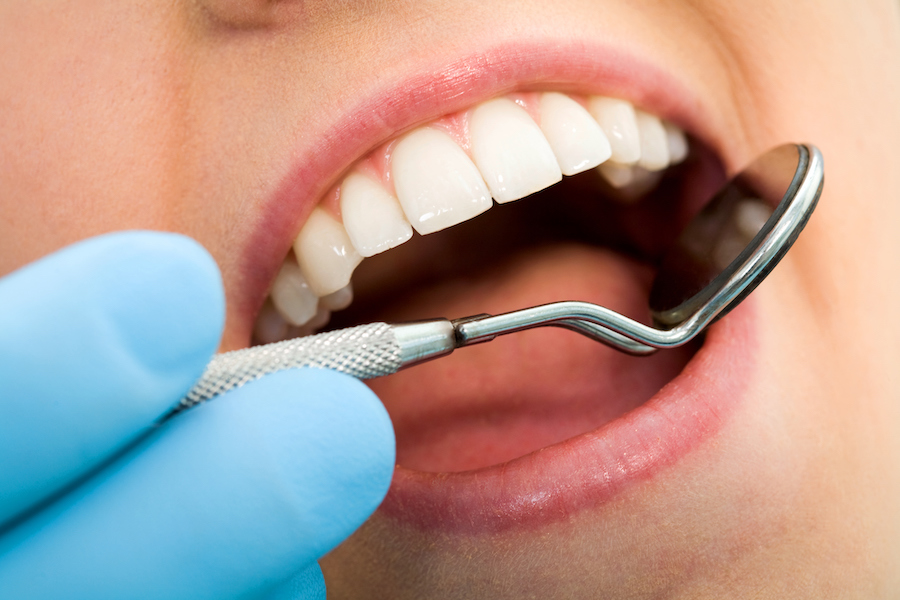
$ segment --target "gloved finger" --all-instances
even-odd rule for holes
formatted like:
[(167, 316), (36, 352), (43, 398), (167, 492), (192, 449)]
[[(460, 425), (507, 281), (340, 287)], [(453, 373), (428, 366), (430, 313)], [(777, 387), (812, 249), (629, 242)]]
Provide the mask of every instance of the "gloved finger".
[(129, 232), (101, 236), (75, 244), (0, 279), (0, 524), (83, 473), (146, 428), (180, 398), (199, 376), (218, 345), (224, 318), (224, 299), (219, 271), (209, 254), (197, 243), (184, 236), (154, 232)]
[(288, 580), (262, 596), (263, 600), (326, 600), (326, 588), (323, 574), (317, 562), (301, 570)]
[(289, 578), (297, 569), (310, 564), (344, 539), (377, 507), (386, 492), (393, 472), (394, 442), (390, 421), (382, 404), (360, 381), (328, 370), (297, 370), (275, 373), (174, 418), (122, 460), (53, 507), (49, 514), (26, 524), (13, 533), (16, 545), (0, 556), (0, 589), (9, 590), (12, 596), (32, 599), (53, 598), (214, 598), (218, 600), (258, 594)]

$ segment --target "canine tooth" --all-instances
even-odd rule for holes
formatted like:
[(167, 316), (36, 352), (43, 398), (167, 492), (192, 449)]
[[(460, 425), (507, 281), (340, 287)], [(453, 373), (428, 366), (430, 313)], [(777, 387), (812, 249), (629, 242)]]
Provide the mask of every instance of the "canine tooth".
[(659, 118), (655, 116), (637, 109), (635, 113), (640, 140), (640, 150), (641, 156), (638, 164), (649, 171), (656, 171), (664, 169), (669, 165), (669, 155), (667, 134)]
[(640, 140), (634, 108), (630, 102), (618, 99), (597, 96), (589, 99), (589, 111), (598, 122), (609, 140), (612, 153), (611, 160), (621, 164), (634, 164), (641, 158)]
[(404, 243), (412, 236), (412, 228), (404, 215), (398, 200), (380, 185), (368, 177), (359, 173), (351, 173), (341, 182), (340, 199), (343, 224), (353, 245), (361, 256), (369, 257)]
[(254, 325), (253, 334), (256, 340), (263, 344), (274, 343), (288, 338), (288, 332), (290, 327), (288, 323), (271, 302), (271, 299), (267, 299), (260, 310)]
[(330, 294), (319, 299), (319, 306), (330, 311), (336, 311), (345, 309), (353, 302), (353, 296), (352, 283), (348, 285)]
[(303, 325), (311, 319), (317, 311), (318, 297), (311, 288), (297, 263), (293, 259), (284, 261), (274, 281), (270, 294), (273, 305), (288, 323), (297, 326)]
[(551, 92), (542, 95), (540, 103), (541, 122), (540, 126), (552, 149), (563, 174), (568, 176), (576, 174), (594, 167), (607, 160), (611, 155), (610, 143), (602, 129), (589, 112), (573, 99), (561, 93)]
[(686, 157), (688, 153), (688, 144), (687, 139), (683, 131), (678, 127), (668, 122), (662, 122), (666, 132), (670, 160), (670, 164), (677, 164), (683, 161)]
[(414, 228), (422, 235), (435, 232), (470, 219), (487, 210), (492, 206), (490, 194), (477, 168), (461, 148), (446, 133), (430, 128), (419, 128), (400, 140), (393, 151), (391, 169), (398, 198), (405, 214)]
[(362, 259), (353, 246), (346, 231), (342, 225), (321, 208), (317, 207), (313, 211), (294, 242), (294, 251), (303, 274), (312, 290), (319, 297), (325, 296), (342, 288), (348, 284), (355, 268)]
[(480, 105), (473, 110), (469, 122), (473, 158), (496, 201), (502, 203), (518, 199), (545, 188), (561, 180), (562, 172), (551, 147), (541, 130), (524, 109), (507, 98), (498, 98)]

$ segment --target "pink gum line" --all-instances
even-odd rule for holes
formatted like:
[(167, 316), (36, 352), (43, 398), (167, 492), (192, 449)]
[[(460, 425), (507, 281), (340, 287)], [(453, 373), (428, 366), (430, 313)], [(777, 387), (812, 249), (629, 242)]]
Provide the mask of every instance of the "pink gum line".
[[(401, 137), (397, 137), (379, 146), (351, 167), (348, 172), (357, 171), (382, 184), (389, 193), (396, 196), (391, 174), (391, 158), (394, 147)], [(435, 128), (448, 134), (471, 158), (471, 142), (469, 130), (469, 118), (473, 108), (450, 114), (421, 126)], [(501, 96), (512, 100), (526, 110), (535, 122), (540, 126), (540, 102), (541, 92), (517, 92)], [(319, 205), (341, 221), (340, 196), (340, 182), (325, 193)], [(579, 95), (569, 95), (578, 102), (587, 109), (587, 98)]]

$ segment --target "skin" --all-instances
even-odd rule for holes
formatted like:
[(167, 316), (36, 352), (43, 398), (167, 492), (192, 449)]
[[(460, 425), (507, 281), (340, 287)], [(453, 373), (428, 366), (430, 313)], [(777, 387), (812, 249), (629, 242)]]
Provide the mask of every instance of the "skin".
[[(892, 598), (900, 594), (900, 373), (900, 325), (889, 311), (900, 303), (900, 235), (899, 171), (900, 107), (900, 7), (894, 2), (684, 0), (642, 2), (579, 0), (496, 2), (333, 1), (33, 2), (22, 0), (0, 4), (0, 275), (80, 239), (111, 230), (146, 228), (184, 232), (207, 246), (222, 268), (230, 305), (224, 349), (247, 345), (253, 310), (238, 293), (249, 277), (234, 248), (249, 245), (261, 206), (287, 177), (293, 155), (315, 152), (344, 111), (406, 74), (521, 39), (636, 40), (653, 61), (677, 75), (710, 110), (707, 121), (722, 161), (732, 171), (761, 151), (784, 140), (814, 141), (826, 157), (827, 184), (820, 206), (796, 247), (753, 297), (760, 360), (739, 410), (713, 439), (654, 477), (560, 523), (496, 534), (426, 534), (377, 515), (322, 564), (333, 597), (446, 598), (559, 597), (670, 598)], [(285, 226), (297, 230), (312, 204)]]

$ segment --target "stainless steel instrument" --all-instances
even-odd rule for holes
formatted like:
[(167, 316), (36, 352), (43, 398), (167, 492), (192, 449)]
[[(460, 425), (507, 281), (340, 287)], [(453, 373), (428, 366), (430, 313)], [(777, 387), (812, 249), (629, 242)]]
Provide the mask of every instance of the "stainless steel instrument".
[(450, 320), (444, 318), (401, 324), (372, 323), (217, 355), (192, 390), (172, 409), (171, 415), (273, 372), (298, 367), (331, 368), (361, 379), (378, 377), (449, 354), (458, 348), (492, 340), (497, 336), (537, 327), (554, 326), (569, 329), (630, 354), (649, 355), (660, 349), (679, 347), (697, 336), (705, 327), (731, 310), (767, 276), (795, 241), (814, 209), (825, 181), (821, 153), (811, 145), (783, 145), (765, 153), (723, 187), (685, 229), (662, 262), (648, 300), (655, 326), (648, 326), (602, 306), (578, 301), (555, 302), (494, 316), (485, 314)]

